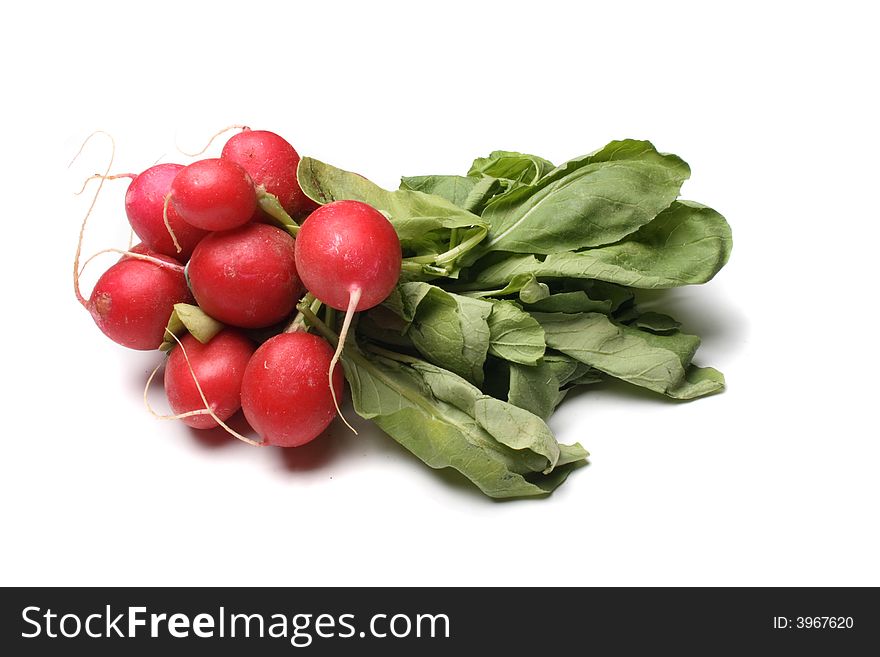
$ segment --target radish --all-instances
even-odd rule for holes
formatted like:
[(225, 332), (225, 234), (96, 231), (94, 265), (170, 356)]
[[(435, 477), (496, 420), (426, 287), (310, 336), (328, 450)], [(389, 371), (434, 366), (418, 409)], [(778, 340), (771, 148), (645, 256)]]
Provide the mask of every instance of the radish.
[(402, 259), (400, 241), (391, 223), (377, 210), (362, 201), (343, 200), (327, 204), (312, 213), (301, 226), (296, 239), (296, 259), (297, 269), (307, 289), (321, 302), (333, 308), (346, 311), (336, 350), (328, 367), (331, 384), (335, 366), (342, 351), (353, 313), (371, 308), (384, 300), (392, 291), (399, 279)]
[(302, 217), (315, 209), (319, 206), (303, 193), (297, 181), (297, 169), (300, 158), (293, 146), (280, 136), (272, 132), (261, 130), (246, 130), (229, 138), (222, 151), (221, 158), (237, 163), (249, 173), (255, 184), (263, 187), (265, 191), (277, 197), (281, 205), (287, 213), (295, 217)]
[(245, 369), (241, 390), (242, 409), (249, 424), (262, 438), (265, 444), (287, 447), (296, 447), (309, 442), (322, 433), (336, 415), (336, 400), (343, 392), (343, 379), (341, 370), (334, 373), (329, 391), (324, 378), (333, 356), (333, 350), (325, 340), (314, 335), (299, 331), (275, 335), (258, 348)]
[[(193, 301), (181, 265), (169, 257), (146, 253), (150, 260), (126, 256), (112, 266), (100, 277), (87, 301), (82, 297), (77, 287), (77, 297), (90, 313), (100, 329), (115, 342), (132, 349), (145, 350), (157, 349), (163, 341), (166, 325), (175, 304)], [(169, 263), (165, 267), (157, 261)]]
[(209, 231), (230, 230), (243, 225), (251, 220), (257, 210), (257, 194), (252, 179), (242, 167), (232, 161), (218, 158), (212, 158), (194, 162), (179, 171), (171, 184), (170, 205), (190, 225)]
[[(181, 340), (180, 347), (172, 350), (167, 361), (164, 377), (165, 391), (172, 411), (188, 426), (198, 429), (210, 429), (218, 426), (217, 418), (223, 422), (233, 415), (241, 406), (241, 387), (245, 369), (255, 349), (254, 344), (238, 330), (226, 328), (216, 335), (207, 344), (203, 344), (190, 334), (186, 334)], [(212, 412), (207, 411), (203, 395)]]
[(182, 219), (173, 206), (167, 208), (167, 227), (163, 213), (166, 196), (170, 193), (172, 181), (185, 166), (178, 164), (164, 163), (150, 167), (132, 179), (125, 196), (125, 208), (128, 219), (134, 231), (148, 248), (154, 251), (186, 261), (197, 244), (208, 232), (195, 227)]
[(287, 317), (292, 311), (303, 291), (296, 267), (294, 239), (283, 230), (266, 224), (252, 223), (235, 230), (212, 233), (203, 239), (195, 249), (187, 269), (190, 285), (198, 305), (208, 314), (224, 323), (245, 328), (258, 328), (270, 326)]
[[(141, 246), (142, 252), (121, 251), (123, 257), (100, 277), (88, 300), (84, 297), (80, 288), (80, 260), (86, 226), (106, 180), (114, 178), (110, 174), (115, 154), (115, 142), (108, 133), (98, 131), (86, 138), (74, 160), (93, 136), (103, 134), (110, 140), (111, 150), (105, 171), (98, 175), (99, 183), (81, 223), (73, 265), (73, 285), (76, 298), (88, 311), (102, 332), (116, 342), (124, 346), (140, 350), (157, 349), (163, 341), (167, 322), (176, 303), (192, 301), (192, 296), (186, 282), (183, 266), (172, 258), (154, 253), (147, 247)], [(101, 253), (109, 251), (121, 252), (116, 249), (106, 249)], [(129, 177), (127, 173), (117, 177)]]
[(357, 201), (345, 200), (330, 203), (313, 212), (305, 221), (298, 232), (296, 242), (296, 264), (306, 288), (325, 304), (338, 310), (359, 311), (371, 308), (384, 300), (397, 284), (401, 267), (401, 246), (394, 228), (384, 215), (367, 204)]

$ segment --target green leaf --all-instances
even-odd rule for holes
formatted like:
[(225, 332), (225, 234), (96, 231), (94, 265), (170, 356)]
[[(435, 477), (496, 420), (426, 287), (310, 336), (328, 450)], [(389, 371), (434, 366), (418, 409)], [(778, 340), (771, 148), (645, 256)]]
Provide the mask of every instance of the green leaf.
[(597, 313), (586, 313), (575, 315), (534, 313), (534, 317), (544, 328), (547, 345), (607, 374), (642, 387), (677, 398), (687, 395), (707, 394), (718, 389), (718, 379), (701, 373), (692, 385), (688, 385), (686, 371), (699, 344), (699, 338), (681, 333), (665, 336), (657, 335), (613, 322), (607, 316)]
[(461, 207), (466, 210), (475, 214), (480, 215), (484, 209), (486, 204), (497, 194), (503, 190), (502, 185), (498, 179), (489, 177), (482, 177), (473, 187)]
[(681, 328), (681, 323), (669, 316), (664, 314), (653, 312), (646, 312), (637, 316), (630, 324), (630, 325), (640, 329), (663, 335), (674, 333)]
[(463, 295), (475, 298), (498, 297), (506, 296), (518, 293), (520, 300), (526, 303), (533, 303), (545, 298), (550, 295), (549, 287), (545, 284), (539, 282), (533, 274), (514, 275), (509, 282), (502, 288), (494, 290), (477, 290), (462, 292)]
[(524, 277), (514, 277), (518, 280), (514, 283), (519, 285), (518, 296), (523, 303), (536, 303), (548, 297), (550, 293), (549, 286), (544, 283), (539, 282), (534, 275), (529, 274)]
[(561, 387), (563, 385), (583, 371), (589, 371), (590, 367), (566, 355), (554, 352), (549, 352), (545, 354), (543, 362), (551, 371)]
[(676, 399), (687, 400), (716, 393), (722, 391), (725, 386), (725, 380), (723, 374), (714, 368), (703, 368), (692, 365), (687, 369), (685, 381), (675, 388), (668, 390), (666, 394)]
[(531, 312), (561, 312), (568, 313), (591, 312), (599, 312), (610, 315), (612, 303), (609, 299), (593, 300), (582, 290), (577, 291), (552, 294), (544, 299), (527, 305), (527, 310)]
[(540, 278), (582, 278), (595, 279), (638, 288), (667, 288), (707, 282), (727, 263), (732, 245), (730, 228), (722, 216), (710, 208), (690, 201), (677, 201), (649, 224), (620, 243), (582, 251), (551, 254), (541, 261), (532, 255), (511, 256), (482, 270), (477, 274), (475, 282), (489, 287), (501, 284), (520, 274), (532, 274)]
[(463, 207), (470, 193), (479, 182), (478, 178), (454, 175), (427, 175), (425, 176), (414, 176), (402, 177), (399, 189), (403, 190), (416, 191), (442, 197), (458, 207)]
[(479, 217), (456, 206), (445, 198), (408, 189), (393, 191), (385, 190), (357, 174), (342, 170), (314, 159), (306, 157), (301, 159), (297, 173), (298, 181), (304, 192), (314, 201), (323, 204), (338, 200), (356, 200), (367, 203), (385, 214), (394, 226), (404, 248), (418, 248), (427, 241), (431, 243), (431, 234), (439, 230), (487, 225)]
[(342, 357), (355, 408), (359, 415), (372, 420), (394, 439), (432, 468), (455, 468), (491, 497), (504, 498), (544, 495), (560, 484), (583, 452), (578, 446), (565, 447), (566, 466), (547, 475), (542, 474), (557, 463), (562, 453), (543, 421), (527, 412), (486, 396), (455, 374), (415, 359), (405, 362), (361, 353), (354, 346)]
[(428, 361), (442, 366), (478, 385), (483, 382), (483, 367), (490, 344), (490, 332), (488, 318), (492, 312), (492, 303), (449, 293), (431, 284), (420, 282), (411, 282), (398, 285), (399, 297), (389, 299), (385, 307), (396, 313), (408, 324), (405, 335)]
[(590, 154), (567, 161), (546, 174), (542, 182), (558, 180), (567, 176), (578, 169), (584, 166), (601, 162), (609, 162), (625, 160), (646, 161), (677, 169), (686, 180), (690, 174), (689, 166), (680, 158), (672, 154), (658, 152), (651, 142), (642, 140), (624, 139), (626, 140), (615, 140)]
[(177, 342), (170, 336), (174, 335), (180, 338), (186, 330), (185, 326), (173, 309), (165, 328), (164, 339), (159, 348), (162, 352), (167, 352), (177, 346)]
[(508, 151), (494, 151), (487, 157), (475, 159), (468, 173), (468, 176), (477, 176), (481, 175), (518, 182), (528, 185), (533, 183), (553, 169), (553, 164), (547, 160), (537, 156)]
[(524, 409), (545, 420), (549, 418), (556, 407), (560, 398), (559, 392), (561, 384), (553, 366), (546, 362), (542, 362), (536, 366), (528, 366), (515, 363), (510, 364), (510, 377), (508, 397), (508, 403)]
[(405, 335), (406, 326), (404, 322), (390, 311), (380, 305), (360, 315), (356, 329), (357, 335), (379, 343), (393, 346), (399, 349), (416, 350), (410, 338)]
[(560, 454), (555, 472), (559, 471), (565, 465), (577, 463), (583, 465), (585, 460), (590, 454), (579, 444), (576, 443), (572, 445), (559, 444)]
[(481, 178), (450, 175), (432, 175), (426, 176), (402, 177), (399, 189), (415, 191), (441, 196), (458, 207), (478, 215), (490, 198), (501, 190), (500, 182), (496, 178), (486, 177)]
[(208, 315), (197, 306), (183, 303), (179, 303), (174, 305), (174, 311), (188, 331), (201, 343), (206, 344), (218, 333), (223, 329), (224, 325), (220, 322)]
[(654, 153), (655, 157), (596, 161), (572, 167), (563, 175), (548, 174), (534, 185), (515, 189), (490, 201), (481, 216), (490, 226), (489, 236), (479, 247), (470, 253), (466, 262), (472, 263), (480, 256), (493, 251), (539, 254), (548, 254), (610, 244), (619, 241), (648, 223), (677, 198), (682, 184), (689, 175), (689, 169), (679, 158)]
[(637, 337), (650, 346), (670, 351), (678, 357), (683, 368), (687, 367), (693, 359), (701, 341), (698, 336), (687, 334), (680, 331), (675, 331), (669, 334), (661, 335), (627, 326), (615, 322), (626, 334)]
[(570, 387), (585, 385), (591, 385), (602, 381), (602, 376), (600, 371), (590, 367), (588, 367), (584, 372), (566, 382), (566, 385)]
[(568, 279), (562, 281), (563, 290), (583, 291), (592, 299), (608, 301), (611, 305), (611, 312), (616, 313), (631, 305), (635, 297), (633, 290), (626, 287), (605, 281), (586, 279)]
[(544, 358), (544, 362), (551, 367), (559, 381), (561, 386), (576, 385), (599, 382), (600, 381), (599, 372), (588, 365), (570, 357), (560, 353), (547, 353)]
[(395, 287), (391, 294), (385, 299), (381, 305), (397, 315), (405, 324), (401, 330), (405, 331), (415, 318), (418, 306), (433, 286), (420, 282), (412, 282), (408, 283), (402, 283)]
[[(435, 398), (452, 405), (475, 419), (478, 425), (486, 431), (499, 443), (517, 451), (529, 471), (549, 473), (555, 465), (559, 455), (559, 447), (551, 431), (541, 419), (526, 411), (484, 394), (477, 388), (446, 370), (425, 362), (411, 362), (410, 366), (419, 372)], [(544, 457), (535, 460), (535, 456)]]
[(263, 210), (264, 215), (270, 219), (275, 225), (284, 230), (295, 238), (300, 228), (294, 219), (290, 217), (276, 196), (267, 192), (263, 186), (258, 188), (257, 198), (259, 207)]
[(224, 328), (223, 324), (208, 315), (197, 306), (178, 302), (174, 307), (166, 327), (166, 339), (159, 348), (163, 351), (168, 351), (178, 344), (167, 333), (171, 333), (179, 338), (185, 330), (192, 334), (200, 343), (207, 344), (218, 333)]
[(487, 395), (480, 395), (474, 402), (470, 411), (480, 426), (490, 433), (496, 440), (510, 448), (522, 452), (528, 451), (547, 458), (543, 474), (549, 474), (556, 465), (560, 455), (559, 445), (549, 428), (541, 418), (521, 408)]
[(491, 306), (492, 310), (488, 318), (488, 325), (490, 334), (489, 353), (500, 358), (516, 363), (535, 365), (543, 357), (545, 349), (543, 330), (538, 322), (511, 301), (494, 301)]

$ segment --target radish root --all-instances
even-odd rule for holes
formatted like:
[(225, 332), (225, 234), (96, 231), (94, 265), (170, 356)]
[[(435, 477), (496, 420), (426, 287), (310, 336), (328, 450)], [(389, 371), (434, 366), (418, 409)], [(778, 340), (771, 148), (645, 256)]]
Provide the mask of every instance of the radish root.
[(360, 288), (355, 288), (350, 293), (350, 297), (344, 320), (340, 331), (336, 349), (330, 363), (328, 376), (331, 393), (334, 405), (339, 416), (347, 427), (356, 435), (358, 435), (357, 431), (348, 421), (345, 417), (339, 405), (333, 383), (333, 376), (335, 368), (342, 353), (349, 328), (362, 292)]
[(81, 195), (92, 180), (100, 179), (107, 180), (113, 180), (121, 178), (129, 178), (133, 180), (137, 175), (133, 173), (124, 173), (109, 175), (98, 173), (96, 173), (85, 179), (80, 190), (74, 193), (75, 197)]
[(170, 200), (170, 194), (165, 197), (163, 208), (163, 218), (164, 224), (171, 238), (177, 253), (181, 253), (182, 249), (170, 224), (167, 213)]
[(251, 129), (244, 125), (230, 125), (220, 130), (210, 137), (206, 145), (200, 150), (193, 153), (185, 151), (176, 144), (177, 150), (182, 154), (188, 157), (197, 157), (205, 153), (212, 144), (215, 139), (221, 135), (231, 130), (239, 129), (243, 131), (247, 131)]
[(144, 391), (144, 402), (147, 409), (154, 417), (164, 420), (172, 420), (199, 415), (208, 415), (218, 423), (227, 433), (252, 446), (263, 446), (262, 442), (255, 441), (237, 432), (220, 419), (211, 407), (206, 398), (183, 345), (179, 338), (166, 330), (166, 335), (170, 335), (182, 351), (184, 358), (205, 408), (176, 415), (163, 415), (156, 412), (149, 403), (148, 396), (148, 391), (153, 379), (161, 366), (161, 363), (154, 369), (147, 381)]
[(113, 248), (108, 248), (97, 252), (88, 258), (83, 264), (78, 273), (81, 276), (90, 262), (99, 256), (105, 253), (115, 253), (128, 256), (131, 258), (150, 262), (156, 265), (176, 272), (185, 273), (185, 267), (181, 265), (165, 261), (148, 255), (136, 253), (131, 251)]
[(155, 418), (163, 420), (175, 420), (195, 416), (208, 415), (212, 412), (208, 408), (195, 410), (184, 413), (173, 415), (164, 415), (157, 412), (153, 409), (148, 400), (148, 392), (153, 380), (161, 367), (163, 363), (159, 363), (153, 370), (148, 378), (144, 391), (144, 402), (147, 409)]
[(102, 130), (98, 130), (90, 134), (84, 141), (68, 165), (68, 169), (77, 160), (90, 140), (97, 134), (102, 134), (110, 140), (111, 148), (110, 156), (105, 170), (101, 177), (97, 188), (81, 224), (73, 267), (73, 276), (74, 290), (77, 300), (88, 310), (88, 302), (81, 293), (79, 275), (80, 267), (79, 263), (82, 251), (82, 247), (86, 225), (97, 202), (100, 193), (112, 167), (115, 156), (115, 141), (110, 134)]

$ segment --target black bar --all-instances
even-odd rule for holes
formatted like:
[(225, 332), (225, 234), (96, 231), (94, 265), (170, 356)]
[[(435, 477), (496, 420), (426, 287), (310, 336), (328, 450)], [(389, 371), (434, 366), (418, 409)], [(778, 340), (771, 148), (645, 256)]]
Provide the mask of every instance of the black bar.
[[(199, 588), (19, 588), (2, 590), (0, 645), (4, 654), (60, 654), (73, 648), (90, 655), (120, 655), (132, 648), (147, 648), (162, 655), (193, 654), (193, 649), (251, 651), (246, 654), (277, 655), (305, 652), (311, 655), (357, 654), (369, 649), (383, 655), (447, 655), (488, 646), (493, 654), (540, 654), (598, 649), (615, 654), (712, 654), (735, 651), (786, 651), (778, 654), (856, 654), (859, 647), (880, 645), (880, 608), (876, 588), (503, 588)], [(134, 638), (128, 637), (129, 608), (144, 607), (135, 613)], [(172, 614), (184, 614), (175, 620), (174, 631), (189, 636), (175, 639), (167, 623)], [(61, 617), (69, 613), (62, 630), (77, 637), (61, 637)], [(111, 637), (90, 638), (86, 630)], [(232, 614), (259, 615), (246, 620)], [(154, 639), (152, 614), (157, 614)]]

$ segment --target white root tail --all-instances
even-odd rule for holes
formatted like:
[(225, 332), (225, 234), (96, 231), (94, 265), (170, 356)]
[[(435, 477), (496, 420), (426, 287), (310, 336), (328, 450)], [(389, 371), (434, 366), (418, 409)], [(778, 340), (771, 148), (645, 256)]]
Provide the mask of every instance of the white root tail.
[(132, 180), (136, 177), (136, 174), (130, 173), (125, 173), (109, 175), (97, 173), (85, 179), (80, 190), (74, 193), (75, 197), (84, 193), (89, 183), (93, 180), (100, 179), (105, 180), (114, 180), (122, 178), (128, 178)]
[(125, 250), (113, 248), (108, 248), (97, 252), (88, 258), (83, 264), (78, 273), (81, 277), (89, 263), (97, 257), (106, 253), (115, 253), (128, 256), (133, 259), (143, 260), (169, 270), (181, 273), (185, 272), (185, 267), (181, 265), (168, 262), (162, 260), (148, 255), (136, 253), (129, 250)]
[(204, 405), (204, 408), (176, 415), (163, 415), (156, 412), (149, 403), (148, 392), (153, 379), (161, 366), (161, 362), (152, 372), (146, 383), (143, 396), (145, 407), (154, 417), (164, 420), (175, 420), (198, 415), (208, 415), (218, 423), (227, 433), (252, 446), (263, 446), (262, 442), (255, 441), (237, 432), (218, 417), (207, 401), (182, 342), (172, 333), (166, 331), (166, 335), (170, 335), (177, 343), (183, 354), (191, 375)]
[(358, 435), (357, 431), (348, 421), (340, 408), (333, 383), (333, 376), (335, 368), (342, 353), (349, 328), (362, 292), (360, 288), (356, 288), (350, 292), (350, 298), (346, 313), (339, 335), (337, 346), (333, 356), (331, 360), (328, 374), (331, 393), (336, 411), (346, 426), (356, 435)]
[(230, 125), (218, 131), (210, 137), (206, 145), (200, 150), (196, 152), (188, 152), (181, 149), (179, 145), (176, 145), (178, 151), (182, 154), (188, 157), (197, 157), (205, 153), (212, 144), (215, 139), (228, 131), (238, 129), (244, 131), (250, 130), (249, 126), (241, 125)]
[(88, 307), (88, 302), (81, 293), (79, 277), (80, 269), (79, 265), (86, 226), (89, 218), (95, 207), (100, 193), (112, 167), (115, 156), (115, 141), (110, 134), (102, 130), (97, 130), (91, 134), (84, 140), (76, 154), (69, 163), (68, 167), (72, 166), (83, 151), (88, 142), (97, 134), (103, 134), (110, 140), (111, 146), (110, 157), (104, 172), (99, 179), (99, 183), (97, 188), (81, 224), (73, 267), (73, 275), (74, 291), (77, 299), (84, 307)]
[(177, 253), (181, 253), (182, 249), (170, 224), (168, 217), (168, 208), (170, 201), (170, 194), (167, 194), (164, 200), (163, 209), (163, 218), (164, 224), (168, 232), (172, 239), (172, 241)]

